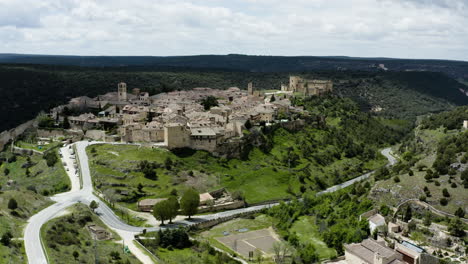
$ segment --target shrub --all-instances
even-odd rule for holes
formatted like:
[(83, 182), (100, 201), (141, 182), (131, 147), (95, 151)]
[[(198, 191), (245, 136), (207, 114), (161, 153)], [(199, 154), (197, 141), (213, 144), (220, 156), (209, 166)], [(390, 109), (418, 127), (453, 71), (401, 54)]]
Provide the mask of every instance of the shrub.
[(47, 151), (43, 156), (43, 157), (46, 161), (47, 166), (49, 167), (53, 167), (57, 161), (58, 159), (56, 153), (53, 151)]
[(457, 184), (454, 182), (451, 183), (451, 188), (457, 188)]
[(395, 183), (396, 183), (400, 182), (400, 178), (397, 176), (396, 175), (393, 179)]
[(435, 186), (440, 186), (441, 185), (439, 181), (434, 181)]
[(445, 197), (440, 199), (440, 203), (442, 206), (446, 206), (448, 203), (448, 201)]
[(408, 176), (413, 176), (414, 174), (414, 173), (411, 169), (408, 174), (410, 175)]
[(442, 191), (444, 197), (450, 197), (450, 195), (447, 189), (445, 187)]
[(11, 198), (8, 203), (8, 207), (9, 209), (14, 210), (18, 208), (18, 206), (17, 201), (13, 198)]
[(426, 202), (426, 198), (428, 198), (424, 195), (421, 195), (419, 198), (420, 201)]

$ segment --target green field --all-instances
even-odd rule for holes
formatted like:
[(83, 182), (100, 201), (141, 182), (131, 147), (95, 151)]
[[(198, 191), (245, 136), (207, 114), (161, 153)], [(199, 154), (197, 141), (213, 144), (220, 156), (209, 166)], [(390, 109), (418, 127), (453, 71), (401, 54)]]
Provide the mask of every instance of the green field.
[[(76, 204), (68, 209), (68, 214), (64, 216), (59, 217), (48, 222), (41, 228), (41, 234), (49, 257), (50, 263), (95, 263), (95, 256), (97, 256), (100, 263), (140, 263), (134, 256), (123, 252), (123, 245), (115, 243), (121, 238), (115, 233), (113, 233), (113, 240), (95, 241), (88, 230), (86, 225), (93, 224), (106, 228), (106, 226), (100, 220), (86, 205), (80, 204)], [(117, 252), (119, 256), (113, 255), (110, 252)], [(79, 253), (75, 259), (74, 252)]]
[(24, 141), (17, 141), (16, 140), (15, 145), (21, 148), (34, 150), (42, 152), (44, 152), (50, 149), (60, 146), (62, 144), (59, 142), (52, 142), (47, 144), (41, 145), (36, 144), (38, 143), (32, 143)]

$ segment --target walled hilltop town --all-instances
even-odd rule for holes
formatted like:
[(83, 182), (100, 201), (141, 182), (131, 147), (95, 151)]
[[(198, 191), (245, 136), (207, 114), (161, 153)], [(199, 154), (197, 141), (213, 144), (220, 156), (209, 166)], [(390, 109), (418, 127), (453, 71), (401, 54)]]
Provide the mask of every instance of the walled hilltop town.
[[(61, 106), (52, 110), (51, 114), (57, 120), (65, 118), (62, 114), (65, 107), (76, 109), (88, 109), (93, 110), (80, 115), (67, 117), (71, 131), (83, 132), (86, 137), (98, 140), (125, 142), (151, 143), (171, 149), (180, 148), (189, 148), (219, 153), (223, 153), (223, 146), (236, 143), (243, 135), (244, 127), (263, 124), (267, 126), (276, 123), (300, 123), (296, 116), (308, 115), (302, 107), (296, 107), (291, 104), (290, 98), (294, 95), (300, 94), (306, 96), (315, 95), (319, 96), (333, 91), (333, 83), (328, 80), (307, 80), (297, 76), (291, 76), (289, 85), (281, 85), (281, 89), (267, 92), (256, 90), (252, 82), (248, 84), (247, 90), (242, 90), (236, 87), (232, 87), (225, 90), (206, 88), (195, 88), (191, 90), (162, 93), (151, 96), (138, 88), (134, 88), (129, 91), (126, 83), (122, 82), (117, 84), (117, 92), (112, 92), (93, 98), (84, 96), (71, 99), (67, 106)], [(203, 103), (210, 99), (212, 103)]]

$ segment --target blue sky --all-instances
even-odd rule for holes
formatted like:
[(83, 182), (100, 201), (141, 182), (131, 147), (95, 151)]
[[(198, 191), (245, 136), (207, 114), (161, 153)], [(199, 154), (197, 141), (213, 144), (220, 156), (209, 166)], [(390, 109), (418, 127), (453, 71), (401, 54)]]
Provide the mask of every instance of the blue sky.
[(340, 55), (367, 57), (431, 58), (440, 59), (468, 60), (468, 0), (231, 0), (49, 0), (0, 0), (0, 53), (62, 54), (67, 55), (152, 55), (157, 56), (235, 53), (257, 55), (306, 55), (317, 56)]

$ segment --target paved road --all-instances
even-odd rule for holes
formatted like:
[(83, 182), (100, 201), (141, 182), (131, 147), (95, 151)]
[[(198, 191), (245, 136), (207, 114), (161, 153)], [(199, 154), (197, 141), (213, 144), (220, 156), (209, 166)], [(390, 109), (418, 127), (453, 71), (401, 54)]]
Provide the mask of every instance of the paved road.
[[(76, 155), (79, 161), (82, 178), (82, 188), (75, 192), (72, 186), (72, 191), (57, 195), (52, 198), (56, 203), (39, 212), (30, 218), (26, 227), (24, 237), (26, 253), (30, 264), (46, 264), (47, 260), (42, 248), (40, 240), (40, 230), (43, 224), (56, 216), (68, 207), (79, 202), (87, 204), (94, 200), (99, 202), (99, 206), (96, 212), (104, 223), (116, 231), (122, 231), (128, 239), (131, 235), (139, 233), (144, 229), (148, 231), (157, 231), (160, 227), (147, 228), (131, 226), (122, 222), (106, 204), (101, 202), (93, 193), (93, 189), (87, 154), (86, 153), (86, 147), (92, 144), (103, 143), (101, 142), (93, 142), (82, 141), (75, 143)], [(237, 209), (208, 215), (198, 216), (190, 222), (185, 220), (174, 222), (179, 225), (191, 225), (196, 223), (229, 216), (236, 215), (242, 213), (255, 211), (277, 205), (278, 203), (254, 206), (250, 207)], [(332, 187), (318, 194), (333, 192), (348, 186), (358, 181), (368, 178), (372, 172), (341, 184)], [(390, 155), (390, 148), (382, 150), (382, 154), (386, 156), (389, 161), (389, 165), (393, 165), (396, 161), (394, 157)], [(70, 173), (69, 177), (76, 177)]]

